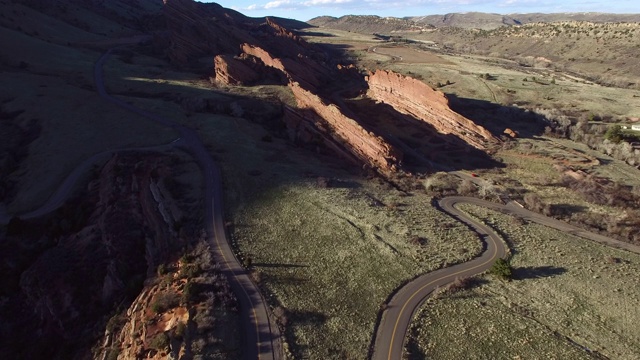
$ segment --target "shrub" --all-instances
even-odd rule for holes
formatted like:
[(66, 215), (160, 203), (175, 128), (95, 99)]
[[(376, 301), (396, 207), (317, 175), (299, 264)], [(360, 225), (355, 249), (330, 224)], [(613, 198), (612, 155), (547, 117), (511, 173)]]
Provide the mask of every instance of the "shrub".
[(158, 265), (157, 270), (157, 274), (160, 276), (162, 276), (168, 273), (166, 266), (164, 263), (162, 263)]
[(182, 278), (186, 278), (188, 279), (197, 277), (202, 271), (201, 267), (197, 264), (186, 264), (184, 265), (183, 265), (180, 271), (180, 275)]
[(193, 284), (195, 283), (188, 281), (185, 285), (182, 296), (182, 302), (183, 304), (187, 304), (192, 301), (194, 300), (198, 293), (196, 284)]
[(605, 139), (609, 140), (615, 143), (620, 143), (623, 139), (623, 134), (622, 129), (620, 125), (614, 125), (610, 127), (609, 127), (606, 133), (605, 134)]
[(183, 339), (186, 331), (186, 324), (182, 322), (178, 322), (174, 330), (173, 334), (175, 338), (179, 339)]
[(511, 265), (509, 261), (501, 258), (498, 258), (495, 262), (491, 268), (490, 273), (501, 278), (505, 280), (511, 280), (513, 274)]
[(149, 347), (156, 350), (161, 351), (166, 349), (169, 347), (170, 341), (169, 337), (163, 332), (158, 334), (151, 339), (149, 343)]
[(151, 305), (152, 310), (157, 314), (162, 313), (166, 311), (179, 305), (179, 298), (177, 294), (172, 292), (162, 293), (156, 295), (155, 299)]
[(115, 347), (112, 347), (107, 349), (106, 360), (117, 360), (118, 357), (120, 353), (120, 349)]

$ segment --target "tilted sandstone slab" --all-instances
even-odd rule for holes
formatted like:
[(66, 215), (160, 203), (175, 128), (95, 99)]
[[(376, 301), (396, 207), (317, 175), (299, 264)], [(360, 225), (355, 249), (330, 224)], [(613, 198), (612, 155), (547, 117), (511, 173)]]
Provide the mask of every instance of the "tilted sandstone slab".
[(487, 141), (499, 141), (493, 134), (483, 127), (453, 111), (449, 107), (448, 100), (442, 92), (434, 90), (429, 86), (421, 81), (391, 71), (379, 70), (366, 77), (369, 86), (368, 95), (374, 99), (392, 106), (398, 112), (412, 116), (431, 125), (440, 133), (455, 135), (477, 149), (484, 150)]
[(242, 51), (246, 54), (253, 56), (259, 59), (266, 65), (277, 69), (283, 72), (291, 82), (297, 82), (302, 84), (309, 88), (315, 88), (321, 85), (321, 82), (315, 74), (321, 74), (325, 70), (312, 60), (307, 58), (302, 55), (298, 55), (298, 58), (294, 60), (289, 58), (277, 58), (273, 56), (267, 51), (257, 46), (246, 43), (242, 45)]
[(259, 79), (259, 74), (240, 60), (230, 55), (219, 55), (214, 58), (215, 76), (218, 82), (228, 85), (247, 85)]
[(293, 82), (289, 85), (302, 112), (301, 117), (314, 123), (317, 128), (337, 141), (353, 155), (368, 165), (379, 170), (384, 173), (396, 172), (402, 158), (402, 152), (390, 145), (385, 140), (364, 128), (355, 120), (347, 116), (334, 104), (328, 104), (318, 96), (302, 87), (297, 83)]

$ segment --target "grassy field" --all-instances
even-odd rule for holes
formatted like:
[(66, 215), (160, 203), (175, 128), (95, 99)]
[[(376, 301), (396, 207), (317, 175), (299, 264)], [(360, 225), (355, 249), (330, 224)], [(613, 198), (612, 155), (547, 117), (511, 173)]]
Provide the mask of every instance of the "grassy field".
[[(428, 197), (419, 193), (406, 196), (385, 183), (375, 179), (367, 180), (348, 172), (349, 166), (303, 149), (294, 149), (290, 143), (276, 138), (269, 142), (261, 141), (266, 133), (261, 127), (239, 118), (205, 115), (195, 115), (190, 119), (196, 123), (209, 147), (223, 167), (226, 185), (225, 193), (234, 242), (244, 259), (250, 257), (255, 274), (282, 323), (286, 323), (288, 348), (296, 357), (331, 358), (342, 356), (365, 358), (379, 306), (401, 283), (421, 273), (469, 258), (480, 250), (480, 243), (467, 229), (432, 208)], [(318, 178), (329, 179), (329, 187), (318, 186)]]
[[(636, 90), (601, 86), (571, 75), (545, 68), (519, 67), (515, 62), (486, 56), (467, 55), (455, 56), (436, 53), (430, 50), (420, 49), (416, 46), (394, 45), (377, 41), (371, 36), (321, 28), (322, 32), (331, 33), (332, 37), (309, 36), (310, 41), (338, 45), (348, 50), (350, 55), (358, 59), (358, 63), (371, 68), (385, 68), (422, 79), (433, 86), (450, 81), (451, 85), (440, 88), (443, 92), (465, 98), (483, 100), (510, 106), (516, 104), (530, 108), (552, 108), (573, 113), (582, 113), (623, 118), (640, 116), (640, 91)], [(490, 80), (480, 78), (484, 74), (491, 74)], [(375, 46), (376, 52), (371, 51)]]
[[(123, 99), (197, 129), (208, 147), (223, 169), (228, 217), (236, 247), (242, 259), (250, 258), (254, 272), (281, 322), (285, 324), (289, 351), (297, 357), (332, 358), (345, 355), (363, 359), (367, 352), (379, 306), (402, 282), (444, 265), (467, 260), (480, 251), (480, 242), (467, 229), (431, 207), (430, 198), (421, 191), (406, 195), (381, 180), (364, 178), (352, 170), (353, 166), (334, 159), (331, 154), (319, 154), (296, 146), (267, 132), (264, 128), (244, 118), (202, 113), (189, 113), (176, 101), (158, 101), (157, 97), (175, 94), (188, 98), (216, 98), (228, 102), (230, 98), (219, 95), (211, 86), (187, 74), (165, 70), (163, 64), (136, 54), (128, 64), (116, 59), (108, 63), (106, 73), (110, 75), (108, 85), (111, 91), (125, 95)], [(283, 96), (279, 88), (259, 87), (264, 96)], [(257, 89), (248, 89), (233, 95), (240, 100), (256, 94)], [(319, 178), (328, 180), (329, 187), (318, 186)], [(157, 75), (147, 65), (165, 73)], [(142, 91), (151, 96), (135, 96)]]
[(465, 204), (462, 208), (496, 229), (514, 245), (512, 264), (515, 269), (515, 280), (506, 283), (487, 275), (485, 283), (473, 289), (449, 295), (441, 295), (424, 306), (417, 317), (411, 332), (410, 346), (415, 358), (454, 359), (458, 358), (545, 359), (575, 359), (592, 357), (586, 349), (600, 353), (608, 358), (625, 359), (637, 359), (640, 355), (640, 314), (636, 311), (640, 303), (640, 282), (635, 275), (640, 269), (640, 256), (623, 251), (609, 248), (535, 224), (515, 226), (512, 217)]
[[(135, 115), (115, 107), (98, 97), (93, 91), (81, 89), (67, 84), (63, 80), (49, 76), (11, 73), (0, 73), (0, 81), (14, 84), (12, 88), (4, 88), (0, 93), (0, 98), (4, 101), (3, 109), (11, 111), (24, 110), (17, 121), (27, 122), (31, 119), (37, 119), (42, 127), (41, 135), (29, 146), (29, 154), (18, 170), (9, 176), (17, 180), (18, 185), (14, 201), (8, 205), (8, 211), (19, 213), (36, 208), (43, 203), (69, 172), (82, 161), (94, 154), (110, 149), (154, 145), (167, 143), (178, 137), (173, 131), (165, 129)], [(16, 97), (16, 93), (24, 95)]]

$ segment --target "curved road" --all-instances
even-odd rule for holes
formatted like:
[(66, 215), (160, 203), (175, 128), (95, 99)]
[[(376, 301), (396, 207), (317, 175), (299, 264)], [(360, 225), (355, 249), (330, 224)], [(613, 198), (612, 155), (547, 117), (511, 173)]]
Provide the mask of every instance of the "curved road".
[[(245, 334), (243, 346), (244, 359), (280, 359), (282, 355), (279, 330), (271, 324), (266, 305), (257, 287), (235, 257), (227, 237), (224, 221), (221, 173), (195, 131), (165, 118), (138, 108), (107, 93), (104, 83), (103, 66), (114, 49), (110, 49), (95, 63), (94, 77), (98, 94), (106, 100), (120, 107), (175, 130), (180, 134), (180, 138), (169, 144), (151, 147), (110, 150), (97, 154), (86, 160), (70, 173), (57, 190), (40, 208), (20, 216), (26, 218), (44, 215), (60, 206), (69, 195), (75, 182), (91, 165), (101, 158), (117, 152), (130, 151), (160, 150), (180, 146), (192, 154), (202, 168), (205, 185), (205, 228), (217, 262), (229, 279), (233, 290), (239, 300)], [(506, 246), (492, 229), (470, 217), (456, 208), (455, 204), (464, 203), (476, 205), (513, 215), (606, 245), (640, 254), (640, 246), (634, 245), (589, 232), (566, 223), (525, 209), (513, 201), (506, 205), (498, 204), (475, 198), (458, 196), (442, 198), (438, 204), (443, 211), (469, 226), (481, 236), (485, 249), (480, 256), (471, 261), (435, 271), (418, 277), (398, 289), (383, 311), (374, 340), (372, 359), (401, 359), (404, 346), (404, 339), (415, 311), (434, 290), (459, 278), (472, 276), (488, 270), (496, 259), (506, 255)], [(485, 181), (454, 170), (455, 175), (469, 179), (480, 186)], [(10, 217), (0, 209), (0, 223), (6, 223)]]
[[(143, 151), (167, 149), (179, 146), (191, 154), (197, 161), (202, 170), (205, 183), (205, 227), (208, 241), (211, 245), (215, 260), (220, 264), (222, 272), (226, 275), (235, 294), (239, 301), (244, 333), (241, 351), (244, 359), (276, 360), (281, 358), (281, 350), (279, 329), (271, 324), (266, 304), (258, 288), (235, 256), (228, 241), (224, 221), (223, 191), (221, 174), (219, 169), (194, 130), (152, 113), (138, 108), (107, 93), (104, 82), (103, 67), (114, 49), (109, 49), (94, 65), (94, 78), (98, 94), (104, 99), (122, 108), (177, 131), (181, 136), (169, 144), (151, 147), (131, 148), (105, 151), (88, 158), (70, 173), (50, 198), (40, 208), (19, 216), (23, 218), (31, 218), (43, 215), (60, 207), (72, 192), (75, 183), (96, 161), (118, 152), (127, 151)], [(0, 207), (0, 223), (7, 223), (11, 217)]]
[(271, 324), (266, 304), (258, 288), (235, 256), (228, 241), (224, 221), (224, 214), (222, 180), (220, 170), (208, 152), (195, 131), (165, 118), (138, 108), (107, 93), (104, 83), (103, 68), (113, 49), (109, 49), (96, 63), (94, 69), (94, 77), (97, 90), (100, 96), (116, 105), (162, 125), (172, 128), (179, 132), (182, 140), (182, 145), (198, 162), (202, 170), (205, 183), (205, 229), (216, 260), (221, 266), (222, 271), (228, 278), (232, 288), (240, 304), (240, 309), (243, 321), (244, 334), (242, 351), (245, 359), (280, 359), (280, 337), (278, 328)]
[(415, 312), (428, 296), (437, 288), (453, 281), (459, 277), (469, 277), (483, 272), (489, 269), (497, 258), (505, 257), (507, 247), (492, 229), (470, 217), (456, 208), (455, 204), (464, 203), (476, 205), (510, 214), (578, 236), (610, 246), (634, 252), (640, 254), (640, 247), (627, 243), (589, 232), (568, 224), (525, 209), (515, 202), (510, 202), (506, 205), (498, 204), (476, 198), (453, 196), (444, 198), (437, 203), (441, 209), (456, 219), (466, 224), (479, 234), (485, 247), (484, 251), (480, 256), (471, 261), (435, 271), (418, 277), (398, 289), (383, 311), (377, 332), (374, 339), (372, 360), (393, 360), (402, 359), (405, 336)]

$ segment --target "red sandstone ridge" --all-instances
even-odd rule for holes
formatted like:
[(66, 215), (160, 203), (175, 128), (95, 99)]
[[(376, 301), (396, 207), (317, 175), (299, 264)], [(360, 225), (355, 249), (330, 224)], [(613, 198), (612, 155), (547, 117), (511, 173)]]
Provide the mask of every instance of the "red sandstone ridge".
[(366, 130), (355, 120), (343, 114), (341, 110), (335, 105), (324, 102), (320, 97), (301, 87), (298, 83), (293, 82), (289, 84), (298, 105), (302, 110), (301, 118), (314, 123), (316, 128), (321, 130), (324, 134), (330, 136), (360, 160), (384, 173), (388, 173), (396, 171), (402, 158), (402, 153), (373, 133)]
[(215, 76), (218, 82), (228, 85), (246, 85), (255, 81), (259, 78), (259, 74), (240, 60), (230, 55), (219, 55), (214, 58)]
[(167, 56), (175, 64), (181, 66), (187, 66), (199, 58), (203, 56), (237, 52), (238, 44), (254, 41), (252, 36), (248, 32), (244, 23), (250, 21), (242, 15), (213, 3), (204, 4), (191, 0), (164, 0), (163, 14), (169, 31), (165, 34), (160, 32), (156, 36), (155, 43), (164, 45)]
[(487, 141), (497, 141), (499, 140), (483, 127), (453, 111), (449, 107), (447, 98), (442, 92), (434, 90), (426, 84), (418, 80), (395, 73), (391, 71), (379, 70), (367, 77), (369, 88), (368, 95), (378, 101), (383, 102), (391, 106), (398, 112), (410, 115), (431, 125), (440, 133), (455, 135), (477, 149), (484, 150)]
[(267, 51), (257, 46), (246, 44), (242, 44), (242, 50), (244, 53), (255, 57), (259, 59), (266, 65), (277, 69), (281, 71), (286, 75), (290, 82), (297, 82), (302, 84), (307, 88), (318, 88), (322, 83), (320, 79), (315, 75), (327, 75), (327, 70), (317, 63), (301, 54), (299, 54), (295, 60), (288, 58), (277, 58), (273, 56)]

